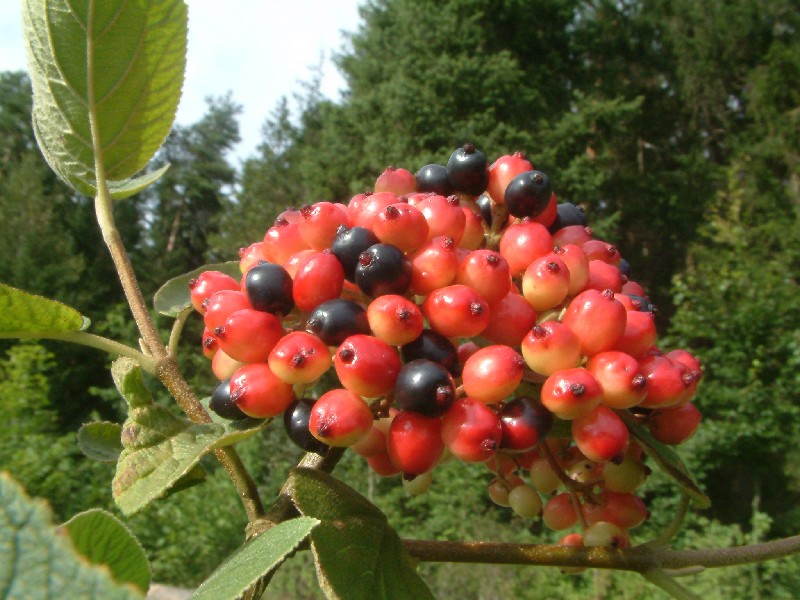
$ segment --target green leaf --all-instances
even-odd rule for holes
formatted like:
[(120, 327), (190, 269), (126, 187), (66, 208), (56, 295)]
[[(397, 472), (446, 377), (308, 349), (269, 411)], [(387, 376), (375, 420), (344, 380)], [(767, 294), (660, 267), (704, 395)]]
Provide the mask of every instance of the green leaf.
[(84, 330), (88, 320), (74, 309), (59, 302), (31, 294), (4, 284), (0, 283), (0, 338), (45, 336), (49, 334), (57, 334)]
[(200, 267), (190, 272), (171, 279), (161, 286), (154, 296), (154, 307), (161, 314), (174, 317), (185, 310), (191, 307), (191, 302), (189, 282), (205, 271), (220, 271), (238, 280), (242, 277), (237, 260), (223, 263), (209, 264)]
[(112, 372), (116, 386), (129, 405), (129, 415), (122, 427), (121, 438), (123, 447), (112, 484), (112, 494), (117, 504), (125, 515), (131, 515), (144, 507), (153, 500), (164, 495), (185, 476), (189, 475), (191, 480), (196, 480), (197, 472), (190, 474), (202, 456), (213, 449), (225, 433), (224, 427), (215, 423), (199, 424), (176, 416), (163, 406), (155, 404), (141, 377), (141, 371), (135, 361), (122, 357), (113, 363)]
[[(102, 157), (106, 176), (116, 190), (138, 188), (143, 183), (126, 181), (144, 168), (167, 136), (175, 116), (180, 97), (184, 74), (187, 36), (187, 9), (183, 0), (144, 0), (137, 2), (122, 0), (105, 0), (101, 2), (72, 2), (68, 0), (24, 0), (23, 23), (28, 49), (28, 61), (33, 90), (33, 124), (37, 140), (48, 163), (61, 178), (79, 192), (92, 196), (96, 194), (95, 151)], [(92, 120), (100, 147), (93, 147)]]
[(213, 421), (223, 426), (224, 432), (214, 445), (215, 448), (232, 445), (250, 437), (257, 433), (273, 421), (270, 419), (263, 419), (247, 418), (239, 420), (231, 420), (221, 417), (209, 408), (210, 400), (210, 396), (200, 400), (201, 403), (209, 413)]
[(85, 600), (123, 600), (140, 599), (144, 597), (133, 585), (121, 585), (114, 582), (108, 570), (91, 564), (77, 554), (66, 536), (58, 534), (52, 524), (51, 512), (43, 502), (31, 500), (8, 474), (0, 472), (0, 588), (3, 598), (9, 600), (60, 600), (70, 598)]
[(123, 448), (121, 441), (122, 426), (116, 423), (108, 422), (91, 422), (81, 426), (78, 432), (78, 444), (82, 452), (89, 458), (102, 462), (114, 463), (118, 460)]
[(397, 534), (388, 524), (384, 514), (356, 491), (326, 473), (314, 469), (296, 468), (291, 471), (290, 480), (294, 502), (302, 514), (319, 519), (322, 523), (311, 532), (312, 549), (315, 559), (319, 583), (327, 598), (354, 600), (391, 600), (396, 598), (433, 599), (432, 593), (413, 567)]
[(281, 564), (299, 545), (320, 522), (316, 519), (305, 517), (299, 517), (279, 524), (247, 542), (224, 562), (199, 586), (191, 597), (192, 600), (233, 600), (240, 597), (242, 593), (260, 578)]
[(627, 425), (629, 430), (638, 440), (647, 455), (670, 477), (686, 492), (698, 508), (705, 509), (711, 507), (711, 502), (693, 479), (687, 468), (675, 450), (669, 446), (660, 442), (653, 437), (649, 430), (634, 419), (628, 411), (617, 411)]
[(144, 174), (144, 175), (120, 182), (109, 182), (109, 190), (110, 194), (113, 199), (124, 199), (138, 193), (153, 184), (164, 175), (171, 165), (168, 164), (153, 171)]
[(143, 548), (123, 523), (111, 514), (100, 509), (93, 509), (76, 515), (63, 525), (77, 551), (92, 564), (107, 566), (113, 579), (120, 584), (130, 583), (146, 594), (150, 584), (150, 568)]

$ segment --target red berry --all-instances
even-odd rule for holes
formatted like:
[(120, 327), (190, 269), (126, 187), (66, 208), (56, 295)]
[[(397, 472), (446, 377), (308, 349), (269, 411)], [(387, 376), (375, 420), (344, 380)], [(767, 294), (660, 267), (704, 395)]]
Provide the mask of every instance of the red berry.
[(381, 396), (394, 388), (396, 379), (401, 367), (400, 359), (396, 350), (385, 342), (375, 337), (361, 334), (348, 337), (337, 349), (334, 360), (334, 366), (340, 381), (345, 388), (361, 396), (370, 398)]
[(571, 431), (577, 446), (586, 457), (596, 462), (603, 462), (624, 454), (629, 442), (629, 432), (621, 418), (612, 410), (601, 404), (588, 414), (574, 419), (571, 424)]
[(559, 531), (573, 527), (578, 522), (578, 516), (576, 510), (569, 493), (561, 493), (550, 498), (543, 508), (543, 522), (550, 530)]
[(351, 203), (352, 225), (365, 228), (371, 230), (374, 228), (374, 221), (379, 213), (381, 213), (386, 207), (399, 202), (399, 198), (395, 194), (388, 192), (379, 192), (367, 196), (354, 208)]
[(204, 354), (208, 359), (212, 359), (218, 350), (219, 346), (217, 339), (211, 331), (206, 328), (204, 328), (202, 336), (201, 346)]
[(485, 233), (482, 219), (476, 210), (469, 206), (462, 205), (461, 209), (465, 216), (465, 225), (463, 234), (459, 243), (459, 247), (471, 250), (479, 249), (483, 244), (485, 239)]
[(274, 374), (266, 363), (255, 363), (244, 366), (237, 370), (231, 378), (230, 389), (231, 398), (242, 412), (253, 418), (267, 418), (274, 417), (282, 413), (296, 398), (292, 386), (284, 382)]
[(602, 396), (602, 389), (594, 377), (585, 368), (572, 368), (558, 371), (547, 378), (542, 387), (541, 394), (542, 404), (551, 412), (560, 419), (571, 420), (589, 414), (600, 403)]
[(562, 247), (566, 245), (573, 244), (582, 247), (584, 244), (592, 239), (592, 233), (591, 229), (582, 225), (571, 225), (560, 229), (553, 234), (553, 243), (558, 246)]
[(239, 265), (240, 272), (244, 274), (253, 266), (266, 258), (263, 253), (263, 242), (256, 242), (245, 248), (240, 248), (239, 253), (240, 260)]
[(212, 361), (212, 371), (218, 380), (223, 381), (231, 378), (236, 371), (245, 365), (245, 363), (235, 360), (227, 355), (223, 350), (219, 349), (214, 355)]
[(375, 299), (367, 308), (367, 316), (371, 330), (376, 337), (393, 346), (400, 346), (409, 343), (418, 338), (423, 329), (424, 321), (421, 310), (415, 303), (399, 295), (384, 295)]
[(340, 226), (349, 227), (347, 215), (335, 205), (329, 202), (318, 202), (309, 206), (305, 206), (300, 210), (301, 218), (298, 223), (300, 236), (311, 249), (321, 251), (329, 247), (335, 238)]
[(601, 291), (589, 289), (581, 293), (571, 301), (563, 318), (562, 323), (573, 331), (579, 337), (582, 354), (589, 356), (614, 348), (624, 334), (627, 317), (627, 312), (620, 302), (615, 299), (613, 292), (609, 290)]
[(224, 325), (213, 330), (221, 348), (232, 358), (238, 361), (249, 363), (260, 362), (266, 362), (272, 349), (283, 336), (284, 330), (280, 320), (272, 314), (246, 308), (234, 312), (227, 318)]
[(655, 438), (663, 443), (673, 445), (681, 444), (692, 436), (698, 428), (701, 418), (701, 412), (691, 403), (686, 403), (676, 407), (659, 410), (650, 415), (647, 422), (651, 432)]
[(509, 226), (502, 235), (499, 244), (499, 251), (508, 262), (512, 277), (522, 274), (533, 261), (553, 251), (553, 239), (543, 225), (533, 222), (524, 222)]
[(486, 191), (496, 204), (503, 204), (505, 191), (509, 183), (519, 174), (527, 171), (531, 171), (535, 168), (522, 152), (516, 152), (511, 155), (505, 155), (500, 157), (492, 163), (488, 170), (488, 182)]
[[(688, 387), (692, 385), (693, 379), (685, 368), (681, 369), (668, 358), (664, 356), (649, 355), (642, 358), (639, 362), (642, 373), (647, 379), (647, 395), (645, 399), (640, 405), (647, 408), (666, 408), (680, 403)], [(688, 380), (683, 377), (688, 374)]]
[(427, 297), (422, 306), (422, 311), (433, 330), (447, 337), (473, 337), (479, 335), (488, 325), (490, 314), (489, 306), (485, 299), (470, 287), (462, 285), (452, 285), (434, 291)]
[(339, 297), (344, 286), (344, 271), (338, 259), (331, 252), (318, 252), (307, 258), (299, 267), (293, 281), (293, 299), (298, 308), (304, 312), (310, 312), (322, 303)]
[(428, 240), (442, 236), (451, 237), (457, 245), (461, 242), (466, 224), (466, 216), (462, 210), (457, 196), (446, 197), (436, 194), (431, 194), (420, 202), (416, 206), (424, 216), (428, 224)]
[(287, 261), (292, 254), (308, 248), (308, 244), (301, 237), (298, 223), (290, 223), (284, 219), (277, 219), (275, 225), (268, 230), (265, 235), (262, 248), (262, 252), (268, 261), (277, 264), (282, 264)]
[(567, 296), (570, 280), (569, 269), (561, 259), (553, 254), (549, 254), (533, 261), (526, 270), (522, 279), (522, 291), (525, 298), (537, 312), (541, 312), (555, 307), (562, 303)]
[(654, 316), (652, 312), (632, 311), (628, 311), (626, 317), (626, 325), (622, 336), (615, 345), (613, 349), (628, 353), (637, 358), (644, 356), (653, 345), (655, 343), (657, 335)]
[(611, 289), (613, 292), (620, 293), (622, 288), (623, 281), (623, 277), (619, 270), (616, 266), (600, 260), (590, 259), (588, 267), (588, 279), (585, 288), (600, 290)]
[(204, 303), (205, 310), (204, 319), (205, 327), (213, 332), (219, 327), (224, 326), (227, 319), (232, 313), (245, 308), (249, 309), (253, 308), (245, 294), (239, 291), (233, 290), (222, 290), (211, 295)]
[(411, 259), (411, 266), (412, 272), (410, 290), (417, 295), (426, 295), (437, 289), (450, 285), (454, 280), (458, 271), (458, 266), (457, 246), (452, 238), (444, 237), (437, 237), (421, 247)]
[(499, 419), (496, 413), (489, 408), (481, 401), (473, 398), (465, 397), (455, 402), (442, 417), (442, 439), (449, 450), (457, 457), (466, 462), (484, 462), (494, 455), (500, 444), (502, 433)]
[(488, 325), (481, 335), (488, 340), (494, 343), (517, 347), (536, 322), (536, 313), (527, 301), (519, 293), (510, 292), (499, 301), (491, 306), (491, 313)]
[(405, 169), (388, 166), (377, 179), (373, 190), (377, 193), (382, 192), (389, 192), (399, 196), (416, 191), (416, 182), (414, 174)]
[(374, 233), (381, 242), (394, 245), (407, 254), (417, 251), (428, 239), (429, 227), (424, 215), (415, 207), (405, 203), (398, 203), (387, 206), (373, 219)]
[(582, 249), (574, 244), (568, 244), (563, 246), (558, 246), (554, 248), (553, 253), (564, 261), (569, 271), (570, 279), (568, 290), (568, 296), (575, 296), (585, 288), (589, 279), (589, 261)]
[(647, 379), (640, 369), (638, 360), (626, 353), (617, 351), (608, 351), (594, 355), (587, 364), (587, 368), (595, 377), (603, 389), (603, 404), (609, 407), (617, 409), (625, 409), (638, 405), (645, 397), (647, 393)]
[(491, 250), (481, 249), (470, 252), (458, 268), (455, 283), (469, 286), (483, 296), (491, 306), (506, 296), (511, 286), (511, 277), (508, 262), (497, 252)]
[(403, 473), (407, 475), (420, 475), (432, 469), (436, 464), (441, 456), (444, 449), (444, 443), (441, 436), (441, 419), (429, 417), (413, 412), (401, 411), (394, 417), (387, 436), (387, 445), (388, 453), (394, 465)]
[(291, 384), (301, 384), (314, 382), (326, 372), (333, 363), (328, 348), (319, 338), (306, 332), (296, 331), (288, 334), (279, 340), (270, 353), (268, 359), (271, 370), (284, 381)]
[(219, 291), (224, 290), (239, 290), (239, 282), (228, 275), (218, 271), (205, 271), (196, 278), (189, 281), (191, 303), (193, 307), (202, 314), (206, 313), (203, 304), (210, 296)]
[(525, 363), (522, 356), (506, 345), (494, 345), (480, 349), (467, 360), (462, 371), (463, 388), (466, 394), (488, 404), (499, 402), (513, 393), (521, 382)]
[(358, 395), (350, 391), (342, 389), (333, 389), (322, 395), (313, 406), (309, 422), (309, 430), (314, 437), (325, 444), (336, 447), (347, 447), (352, 445), (368, 433), (372, 427), (373, 421), (372, 413), (366, 402)]
[(615, 266), (619, 265), (621, 257), (617, 248), (613, 245), (601, 240), (589, 240), (582, 245), (582, 249), (586, 254), (590, 261), (595, 260), (599, 260)]
[(580, 342), (576, 334), (570, 329), (558, 321), (547, 321), (533, 327), (522, 340), (521, 347), (522, 354), (526, 363), (534, 372), (544, 375), (551, 375), (557, 371), (575, 367), (580, 359)]

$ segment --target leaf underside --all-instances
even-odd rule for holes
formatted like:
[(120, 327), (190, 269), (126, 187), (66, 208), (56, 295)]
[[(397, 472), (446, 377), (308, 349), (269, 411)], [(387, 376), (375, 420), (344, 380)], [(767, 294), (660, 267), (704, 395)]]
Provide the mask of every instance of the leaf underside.
[(58, 535), (51, 523), (51, 513), (43, 502), (31, 500), (17, 483), (4, 473), (0, 473), (0, 590), (4, 599), (11, 600), (51, 600), (70, 598), (85, 600), (125, 600), (140, 599), (144, 596), (133, 585), (121, 585), (114, 582), (108, 569), (95, 566), (75, 552), (67, 535)]
[[(95, 153), (101, 158), (113, 193), (119, 197), (133, 193), (160, 175), (148, 174), (142, 182), (130, 181), (131, 177), (142, 171), (165, 139), (173, 123), (181, 93), (185, 64), (187, 33), (187, 9), (183, 0), (104, 0), (100, 2), (72, 2), (68, 0), (24, 0), (23, 25), (27, 43), (28, 61), (33, 90), (33, 124), (36, 137), (45, 158), (56, 173), (78, 192), (91, 196), (96, 194)], [(98, 146), (93, 142), (93, 120)]]

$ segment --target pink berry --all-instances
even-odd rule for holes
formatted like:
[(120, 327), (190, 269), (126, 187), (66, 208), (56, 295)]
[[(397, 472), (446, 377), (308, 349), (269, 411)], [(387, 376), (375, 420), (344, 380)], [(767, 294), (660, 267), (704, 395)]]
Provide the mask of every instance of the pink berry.
[(686, 403), (676, 407), (659, 410), (650, 415), (647, 422), (651, 432), (656, 439), (666, 444), (677, 445), (682, 443), (694, 435), (701, 420), (701, 412), (691, 403)]
[(506, 345), (494, 345), (480, 349), (467, 360), (462, 371), (462, 377), (465, 394), (488, 404), (496, 403), (511, 395), (521, 382), (525, 363), (522, 356)]
[(328, 248), (336, 237), (337, 230), (340, 226), (349, 227), (349, 222), (345, 213), (332, 203), (328, 202), (318, 202), (309, 206), (305, 206), (300, 210), (301, 218), (298, 223), (300, 236), (307, 245), (312, 249), (319, 252)]
[(566, 326), (557, 321), (547, 321), (533, 327), (522, 340), (521, 349), (524, 360), (530, 369), (537, 373), (544, 375), (551, 375), (557, 371), (576, 367), (580, 358), (580, 341), (576, 334)]
[(189, 281), (191, 304), (201, 314), (206, 313), (203, 304), (210, 296), (219, 291), (224, 290), (239, 290), (239, 282), (228, 275), (218, 271), (205, 271), (196, 278)]
[(424, 321), (421, 310), (415, 303), (399, 295), (384, 295), (375, 299), (367, 308), (367, 316), (371, 330), (376, 337), (393, 346), (400, 346), (409, 343), (418, 338), (423, 329)]
[(427, 297), (422, 306), (422, 311), (434, 331), (446, 337), (473, 337), (481, 334), (488, 324), (490, 316), (489, 306), (485, 299), (470, 287), (462, 285), (451, 285), (434, 291)]
[(392, 390), (401, 367), (400, 359), (396, 350), (385, 342), (373, 336), (358, 334), (349, 337), (340, 345), (335, 354), (334, 365), (338, 377), (343, 386), (358, 395), (370, 398), (380, 396)]
[(509, 264), (512, 277), (520, 276), (533, 261), (551, 252), (554, 246), (553, 239), (545, 227), (539, 223), (529, 222), (510, 225), (503, 234), (499, 243), (499, 251)]
[(522, 279), (522, 291), (525, 298), (538, 313), (555, 307), (562, 303), (566, 297), (569, 289), (570, 277), (569, 270), (563, 260), (552, 254), (533, 260), (526, 270)]
[(442, 439), (449, 450), (457, 457), (466, 462), (484, 462), (494, 455), (500, 444), (502, 433), (499, 419), (496, 413), (489, 408), (481, 401), (473, 398), (465, 397), (455, 402), (442, 416), (442, 427), (441, 431)]
[(627, 317), (627, 312), (620, 302), (615, 299), (612, 290), (601, 291), (589, 289), (581, 293), (571, 301), (563, 318), (562, 323), (573, 331), (579, 337), (582, 354), (589, 356), (614, 348), (624, 334)]
[(645, 397), (647, 393), (647, 379), (640, 369), (638, 360), (626, 353), (617, 351), (606, 351), (594, 355), (585, 366), (593, 374), (603, 389), (603, 404), (609, 407), (617, 409), (625, 409), (638, 405)]
[(373, 229), (375, 234), (382, 243), (392, 244), (407, 254), (413, 253), (427, 242), (429, 229), (428, 224), (424, 216), (416, 207), (403, 203), (398, 203), (387, 206), (373, 218)]
[(621, 418), (612, 410), (601, 404), (588, 414), (574, 419), (571, 424), (571, 431), (577, 446), (587, 458), (596, 462), (603, 462), (624, 454), (629, 442), (629, 432)]
[(470, 252), (458, 268), (455, 283), (469, 286), (483, 296), (491, 306), (506, 296), (511, 286), (511, 277), (508, 262), (497, 252), (490, 250), (482, 249)]
[(271, 370), (284, 381), (291, 384), (305, 384), (314, 382), (326, 372), (332, 365), (332, 360), (328, 348), (319, 338), (306, 332), (296, 331), (288, 334), (280, 339), (269, 354), (268, 361)]
[(242, 412), (253, 418), (267, 418), (274, 417), (282, 413), (296, 397), (291, 385), (284, 382), (274, 374), (266, 363), (255, 363), (246, 365), (237, 370), (231, 378), (230, 389), (231, 398)]
[(589, 371), (581, 367), (561, 370), (549, 376), (542, 386), (541, 395), (542, 404), (551, 412), (560, 419), (571, 420), (591, 413), (600, 402), (602, 397), (602, 390), (599, 384)]
[(523, 296), (511, 290), (507, 295), (491, 306), (489, 323), (481, 335), (495, 344), (502, 344), (513, 347), (519, 346), (526, 335), (535, 324), (537, 315), (535, 311)]
[(374, 188), (374, 192), (389, 192), (399, 196), (417, 191), (416, 190), (416, 182), (414, 174), (405, 169), (388, 166), (376, 180)]
[(456, 196), (446, 197), (436, 194), (431, 194), (420, 202), (416, 206), (423, 214), (428, 224), (428, 240), (442, 236), (451, 237), (457, 245), (461, 242), (466, 224), (466, 217)]
[(322, 303), (339, 297), (344, 286), (344, 270), (336, 256), (329, 252), (318, 252), (308, 257), (299, 267), (294, 277), (292, 291), (295, 304), (302, 312), (311, 312)]
[(411, 259), (411, 281), (410, 290), (417, 295), (426, 295), (440, 288), (450, 285), (454, 280), (458, 271), (458, 263), (457, 246), (452, 238), (446, 237), (437, 237), (421, 247)]
[(346, 447), (351, 446), (367, 434), (372, 427), (373, 421), (372, 413), (366, 402), (358, 395), (350, 391), (342, 389), (333, 389), (322, 395), (312, 407), (309, 423), (309, 430), (314, 437), (325, 444), (336, 447)]
[(432, 469), (440, 458), (444, 449), (441, 433), (441, 419), (434, 417), (428, 417), (411, 411), (401, 411), (396, 415), (391, 424), (387, 438), (388, 453), (394, 465), (403, 473), (407, 475), (420, 475)]
[(231, 358), (245, 363), (266, 362), (273, 348), (283, 336), (284, 332), (281, 322), (277, 317), (269, 313), (247, 308), (232, 312), (226, 320), (224, 325), (213, 330), (220, 346)]

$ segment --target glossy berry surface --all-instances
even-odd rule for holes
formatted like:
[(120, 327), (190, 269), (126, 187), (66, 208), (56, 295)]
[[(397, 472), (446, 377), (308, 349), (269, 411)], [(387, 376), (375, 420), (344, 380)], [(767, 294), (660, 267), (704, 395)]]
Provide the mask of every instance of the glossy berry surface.
[(316, 307), (310, 314), (306, 322), (306, 331), (315, 335), (329, 346), (338, 346), (349, 336), (357, 334), (369, 334), (370, 330), (365, 308), (352, 300), (337, 298), (323, 303)]
[(343, 447), (350, 446), (366, 435), (372, 426), (373, 420), (372, 412), (367, 404), (359, 395), (344, 389), (334, 389), (327, 392), (320, 397), (311, 409), (309, 421), (309, 430), (313, 437), (328, 446)]
[(380, 241), (374, 232), (363, 227), (356, 227), (348, 228), (343, 227), (339, 228), (335, 237), (331, 245), (331, 251), (341, 264), (344, 272), (345, 277), (348, 281), (355, 282), (355, 271), (358, 264), (359, 256), (370, 247), (380, 242)]
[(321, 455), (325, 454), (329, 447), (320, 441), (312, 435), (309, 429), (309, 423), (312, 410), (316, 400), (305, 397), (294, 401), (287, 408), (283, 414), (283, 421), (285, 430), (290, 440), (300, 448), (308, 452), (314, 452)]
[(402, 366), (396, 378), (395, 387), (395, 402), (401, 410), (411, 411), (431, 416), (439, 415), (446, 411), (455, 400), (455, 384), (449, 372), (441, 364), (425, 359), (416, 359)]
[(552, 194), (552, 189), (549, 177), (541, 171), (533, 170), (518, 174), (508, 185), (504, 194), (504, 202), (510, 214), (517, 217), (536, 217), (546, 209)]
[(224, 380), (217, 386), (211, 396), (209, 406), (211, 410), (221, 417), (232, 420), (240, 420), (248, 417), (241, 411), (231, 397), (230, 390), (230, 380)]
[(420, 475), (432, 469), (440, 458), (444, 449), (441, 433), (441, 419), (430, 417), (414, 412), (402, 411), (394, 417), (387, 436), (387, 450), (393, 464), (403, 473), (407, 475)]
[(267, 262), (262, 262), (250, 268), (244, 276), (244, 287), (251, 305), (257, 310), (287, 315), (294, 308), (294, 301), (292, 292), (293, 286), (293, 280), (285, 269), (280, 265)]
[(447, 448), (457, 457), (466, 462), (482, 462), (491, 458), (499, 447), (502, 436), (501, 422), (496, 413), (479, 400), (472, 398), (466, 397), (458, 400), (445, 412), (442, 418), (442, 438)]
[(355, 282), (364, 293), (372, 297), (376, 297), (388, 294), (404, 294), (411, 283), (411, 264), (400, 249), (392, 245), (379, 243), (370, 247), (359, 256), (355, 271)]
[(418, 359), (426, 359), (437, 363), (444, 367), (448, 372), (455, 374), (458, 363), (457, 349), (449, 340), (448, 338), (436, 332), (425, 328), (417, 339), (401, 347), (401, 352), (403, 360), (407, 363)]
[(553, 415), (536, 399), (526, 396), (520, 396), (502, 405), (499, 414), (502, 431), (502, 447), (518, 451), (524, 451), (534, 448), (549, 432), (553, 424)]
[(454, 151), (447, 162), (447, 176), (454, 190), (476, 196), (482, 193), (486, 188), (489, 176), (487, 169), (487, 160), (484, 154), (473, 145), (468, 143)]
[(447, 167), (439, 164), (430, 164), (421, 168), (415, 175), (417, 192), (431, 192), (445, 196), (450, 195), (453, 191), (452, 185), (449, 180)]
[(396, 379), (401, 367), (400, 359), (396, 349), (385, 342), (373, 336), (359, 334), (351, 336), (344, 340), (337, 350), (334, 357), (334, 367), (339, 380), (345, 388), (355, 393), (368, 398), (377, 397), (388, 392), (394, 388)]
[(499, 402), (514, 392), (521, 382), (525, 363), (522, 356), (506, 345), (493, 345), (480, 349), (467, 359), (462, 370), (462, 384), (467, 395), (489, 404)]

